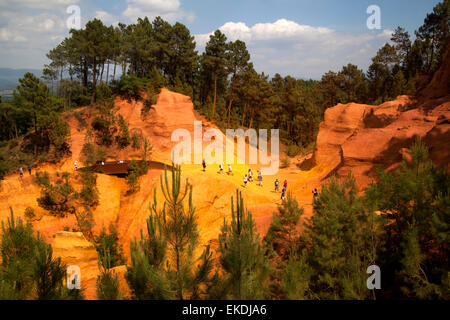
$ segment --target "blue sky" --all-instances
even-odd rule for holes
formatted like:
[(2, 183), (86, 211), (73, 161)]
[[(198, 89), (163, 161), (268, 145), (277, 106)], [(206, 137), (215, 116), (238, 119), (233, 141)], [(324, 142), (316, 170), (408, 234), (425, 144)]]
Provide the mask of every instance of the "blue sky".
[[(119, 1), (53, 0), (40, 1), (36, 0), (0, 0), (0, 67), (27, 68), (41, 68), (46, 62), (45, 53), (69, 34), (64, 22), (69, 15), (65, 12), (68, 6), (76, 5), (80, 6), (82, 23), (94, 17), (100, 17), (107, 24), (114, 24), (118, 22), (133, 23), (137, 17), (146, 15), (152, 18), (159, 15), (171, 22), (179, 21), (186, 24), (196, 38), (198, 50), (202, 51), (210, 33), (219, 28), (227, 35), (230, 40), (240, 39), (246, 42), (257, 70), (272, 75), (277, 72), (283, 75), (289, 74), (299, 78), (310, 78), (319, 79), (324, 72), (331, 70), (337, 71), (345, 64), (352, 62), (365, 70), (370, 63), (370, 59), (383, 44), (389, 40), (391, 32), (399, 25), (404, 27), (411, 33), (421, 25), (425, 17), (439, 1), (435, 0), (372, 0), (368, 1), (364, 0), (123, 0)], [(365, 11), (369, 5), (379, 5), (381, 12), (381, 30), (369, 30), (366, 25), (366, 21), (369, 16)]]

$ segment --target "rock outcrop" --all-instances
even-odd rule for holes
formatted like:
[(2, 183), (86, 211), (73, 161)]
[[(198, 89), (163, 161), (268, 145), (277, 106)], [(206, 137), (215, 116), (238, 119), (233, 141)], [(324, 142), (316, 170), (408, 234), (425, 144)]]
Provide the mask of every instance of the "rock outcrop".
[(399, 96), (396, 100), (387, 102), (377, 106), (351, 103), (347, 104), (340, 104), (325, 111), (324, 120), (321, 124), (312, 160), (315, 166), (325, 168), (328, 173), (325, 178), (335, 175), (340, 178), (352, 173), (360, 186), (364, 186), (374, 179), (377, 165), (386, 170), (392, 170), (397, 169), (404, 158), (408, 160), (410, 156), (409, 149), (417, 136), (422, 138), (429, 150), (430, 157), (437, 166), (441, 168), (448, 165), (450, 158), (450, 152), (448, 146), (450, 139), (450, 68), (448, 58), (426, 88), (419, 94), (417, 99), (413, 100), (407, 96)]

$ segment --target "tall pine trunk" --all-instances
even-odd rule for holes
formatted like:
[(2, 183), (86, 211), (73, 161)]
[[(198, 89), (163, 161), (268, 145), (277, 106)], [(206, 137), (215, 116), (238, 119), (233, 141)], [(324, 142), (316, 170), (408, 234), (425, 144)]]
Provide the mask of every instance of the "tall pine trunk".
[(87, 88), (88, 84), (88, 68), (87, 59), (84, 59), (83, 68), (83, 86)]
[(105, 64), (103, 62), (100, 76), (100, 86), (103, 82), (103, 76), (104, 68)]
[(227, 122), (227, 128), (230, 128), (230, 118), (231, 112), (232, 102), (233, 100), (231, 96), (230, 99), (228, 107)]
[(254, 109), (252, 109), (250, 120), (249, 128), (252, 128), (254, 115)]
[(242, 115), (242, 120), (241, 125), (243, 128), (245, 120), (245, 116), (247, 108), (247, 104), (244, 104), (244, 107)]
[(213, 109), (213, 116), (215, 116), (216, 101), (217, 93), (217, 76), (215, 73), (214, 78), (214, 92)]
[(93, 72), (93, 85), (92, 89), (91, 104), (92, 106), (95, 102), (96, 86), (96, 81), (97, 81), (96, 77), (97, 77), (96, 71), (97, 63), (96, 65), (96, 60), (94, 57)]
[(108, 85), (109, 73), (110, 64), (108, 62), (107, 66), (106, 81), (106, 85)]

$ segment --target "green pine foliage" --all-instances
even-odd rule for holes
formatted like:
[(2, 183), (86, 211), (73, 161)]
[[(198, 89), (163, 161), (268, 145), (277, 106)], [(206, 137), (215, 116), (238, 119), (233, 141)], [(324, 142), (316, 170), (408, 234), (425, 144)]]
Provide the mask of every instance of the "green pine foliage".
[(108, 233), (104, 225), (99, 235), (95, 237), (94, 242), (95, 247), (99, 256), (99, 261), (106, 261), (108, 265), (103, 265), (103, 267), (108, 269), (125, 264), (126, 260), (124, 256), (122, 247), (119, 243), (118, 231), (112, 223), (110, 223)]
[(70, 182), (70, 175), (66, 171), (61, 174), (57, 173), (55, 182), (51, 184), (50, 178), (47, 172), (36, 172), (35, 182), (41, 187), (41, 192), (40, 196), (37, 200), (39, 206), (48, 211), (53, 215), (62, 217), (66, 215), (75, 213), (76, 206), (74, 200), (76, 197), (75, 190)]
[(223, 284), (227, 289), (225, 298), (238, 299), (264, 299), (268, 297), (268, 282), (269, 266), (267, 258), (264, 254), (263, 247), (256, 229), (256, 226), (251, 213), (246, 210), (242, 196), (237, 190), (236, 193), (236, 207), (234, 207), (234, 200), (232, 196), (231, 223), (224, 223), (219, 239), (220, 246), (219, 250), (220, 256), (220, 265), (224, 272)]
[(428, 152), (422, 141), (418, 138), (411, 148), (412, 162), (404, 161), (401, 168), (392, 174), (379, 171), (378, 183), (371, 185), (366, 191), (367, 197), (376, 207), (388, 221), (384, 228), (385, 232), (383, 241), (384, 245), (380, 253), (380, 262), (387, 267), (384, 276), (395, 290), (390, 294), (396, 297), (405, 297), (417, 299), (449, 299), (449, 230), (450, 220), (449, 201), (450, 179), (448, 173), (437, 170), (428, 158)]
[(49, 300), (70, 298), (73, 294), (64, 285), (63, 281), (66, 276), (66, 266), (62, 263), (60, 258), (54, 258), (52, 247), (43, 240), (39, 233), (35, 234), (32, 228), (31, 224), (23, 222), (19, 217), (15, 219), (12, 208), (10, 208), (11, 214), (7, 220), (6, 225), (2, 220), (0, 251), (1, 251), (2, 261), (0, 265), (0, 299), (6, 299), (23, 300), (28, 299)]
[(61, 258), (53, 258), (53, 251), (51, 245), (42, 243), (36, 250), (33, 268), (33, 278), (35, 282), (36, 299), (41, 300), (45, 300), (62, 299), (65, 289), (63, 281), (66, 277), (66, 265), (61, 262)]
[(314, 215), (305, 224), (305, 230), (302, 236), (304, 243), (301, 254), (306, 264), (312, 268), (313, 272), (310, 278), (309, 289), (318, 299), (369, 299), (371, 293), (366, 286), (367, 275), (366, 270), (369, 265), (376, 264), (376, 251), (378, 240), (379, 220), (370, 206), (365, 206), (363, 199), (359, 197), (354, 178), (349, 176), (342, 183), (333, 180), (322, 188), (319, 198), (314, 201)]
[(212, 256), (208, 246), (199, 257), (195, 259), (198, 250), (198, 234), (196, 222), (195, 209), (192, 202), (192, 186), (186, 181), (183, 189), (181, 183), (181, 168), (173, 164), (171, 172), (171, 183), (169, 183), (167, 169), (161, 180), (161, 189), (165, 199), (163, 208), (159, 209), (156, 200), (156, 188), (154, 192), (154, 201), (150, 205), (150, 216), (147, 221), (147, 238), (141, 233), (141, 239), (132, 241), (130, 247), (132, 264), (127, 269), (126, 279), (136, 299), (198, 299), (206, 296), (208, 289), (213, 281), (210, 275), (212, 270)]
[(273, 220), (264, 239), (264, 244), (270, 252), (274, 251), (278, 257), (282, 260), (288, 259), (291, 253), (296, 253), (300, 234), (298, 230), (298, 225), (302, 215), (303, 215), (304, 209), (300, 207), (290, 191), (289, 193), (288, 191), (286, 199), (278, 208), (278, 212), (273, 214)]
[(99, 257), (99, 264), (100, 274), (97, 278), (96, 285), (96, 291), (97, 297), (101, 300), (122, 300), (122, 295), (120, 291), (120, 285), (119, 278), (117, 274), (112, 268), (114, 267), (114, 263), (108, 249), (103, 249), (105, 250), (100, 250), (104, 253)]

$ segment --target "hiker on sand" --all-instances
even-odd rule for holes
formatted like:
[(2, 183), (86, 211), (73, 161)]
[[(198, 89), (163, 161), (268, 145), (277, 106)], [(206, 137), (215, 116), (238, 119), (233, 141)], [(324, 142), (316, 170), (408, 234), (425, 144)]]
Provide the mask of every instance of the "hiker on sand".
[(20, 176), (21, 179), (23, 176), (23, 169), (21, 166), (19, 170)]
[(262, 180), (263, 180), (261, 171), (259, 171), (258, 175), (259, 185), (262, 186), (263, 185)]
[(278, 192), (279, 190), (279, 183), (278, 179), (276, 179), (275, 184), (275, 192)]
[(283, 190), (286, 191), (287, 191), (287, 183), (288, 185), (287, 180), (285, 180), (283, 186)]
[(249, 182), (253, 182), (253, 173), (251, 169), (250, 168), (248, 172), (249, 176), (249, 180), (248, 178)]
[(27, 167), (29, 174), (30, 176), (31, 174), (31, 167), (28, 163)]
[(284, 201), (285, 199), (285, 192), (286, 192), (284, 188), (282, 191), (281, 198), (281, 200)]
[(232, 168), (230, 163), (228, 166), (228, 170), (227, 174), (230, 175), (232, 175)]
[(247, 173), (244, 177), (244, 187), (246, 188), (248, 180), (247, 175)]
[(220, 172), (220, 174), (223, 174), (223, 164), (222, 162), (219, 166)]
[(318, 191), (316, 188), (312, 191), (313, 195), (313, 200), (315, 200), (319, 195)]
[(76, 172), (78, 169), (78, 165), (76, 160), (75, 159), (74, 166)]
[(203, 170), (205, 173), (206, 169), (206, 163), (204, 159), (203, 158), (202, 164)]

